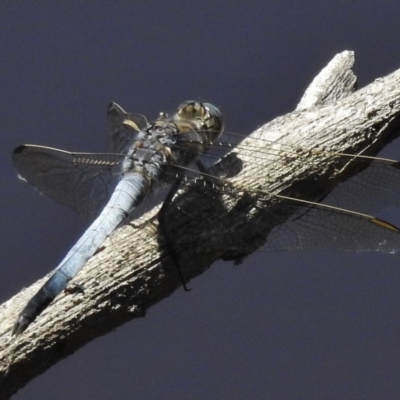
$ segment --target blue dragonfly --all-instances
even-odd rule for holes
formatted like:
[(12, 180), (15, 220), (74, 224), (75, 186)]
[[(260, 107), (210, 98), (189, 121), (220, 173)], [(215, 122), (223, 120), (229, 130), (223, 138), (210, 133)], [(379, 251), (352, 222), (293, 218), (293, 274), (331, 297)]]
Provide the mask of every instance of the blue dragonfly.
[(158, 188), (167, 185), (172, 187), (164, 203), (165, 208), (176, 192), (182, 179), (182, 167), (189, 166), (197, 161), (197, 167), (203, 168), (198, 156), (206, 152), (211, 143), (221, 135), (224, 125), (222, 114), (213, 104), (194, 101), (187, 101), (179, 106), (177, 112), (170, 117), (162, 112), (156, 121), (149, 123), (143, 115), (127, 113), (115, 103), (111, 104), (108, 110), (108, 129), (112, 144), (112, 153), (97, 154), (91, 153), (73, 153), (47, 147), (31, 145), (23, 145), (15, 149), (13, 156), (13, 162), (21, 178), (32, 184), (43, 193), (72, 209), (85, 218), (94, 219), (94, 221), (68, 253), (48, 280), (31, 299), (19, 315), (12, 332), (17, 335), (24, 331), (28, 326), (68, 284), (109, 235), (141, 205), (145, 199)]
[[(223, 140), (224, 120), (218, 108), (211, 104), (197, 101), (185, 101), (171, 117), (163, 113), (151, 124), (143, 115), (128, 113), (113, 102), (108, 109), (108, 130), (112, 145), (112, 153), (73, 153), (41, 146), (23, 145), (14, 150), (13, 161), (21, 177), (45, 194), (75, 211), (81, 216), (94, 221), (61, 262), (49, 279), (29, 301), (18, 317), (12, 334), (21, 334), (30, 324), (68, 284), (113, 231), (141, 209), (146, 199), (159, 188), (168, 187), (169, 191), (159, 214), (161, 233), (168, 239), (168, 234), (163, 228), (163, 212), (184, 182), (201, 182), (212, 185), (212, 190), (223, 190), (233, 196), (246, 192), (257, 200), (248, 205), (252, 210), (248, 223), (263, 241), (263, 247), (268, 250), (286, 250), (315, 248), (335, 250), (380, 251), (393, 253), (400, 250), (400, 231), (394, 225), (365, 213), (375, 212), (400, 203), (400, 166), (396, 161), (351, 154), (331, 154), (339, 164), (357, 163), (359, 171), (353, 177), (338, 185), (328, 194), (309, 200), (301, 196), (289, 197), (272, 192), (267, 188), (255, 188), (235, 186), (228, 180), (242, 169), (241, 160), (230, 155), (210, 167), (206, 166), (208, 156), (212, 163), (232, 149), (243, 149), (251, 154), (251, 161), (247, 161), (248, 168), (260, 168), (265, 155), (278, 159), (295, 159), (298, 164), (309, 162), (306, 154), (303, 158), (295, 147), (286, 145), (275, 147), (276, 143), (263, 139), (263, 145), (258, 147), (246, 144), (243, 136), (226, 132)], [(172, 249), (171, 254), (186, 290), (185, 282)], [(232, 252), (232, 259), (239, 259), (243, 254)], [(276, 206), (269, 207), (276, 200), (280, 200)]]

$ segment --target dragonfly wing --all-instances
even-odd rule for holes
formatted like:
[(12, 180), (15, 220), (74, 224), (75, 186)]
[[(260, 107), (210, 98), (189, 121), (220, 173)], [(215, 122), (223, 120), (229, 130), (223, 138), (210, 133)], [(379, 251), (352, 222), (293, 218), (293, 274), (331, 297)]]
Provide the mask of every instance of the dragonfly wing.
[(42, 193), (73, 210), (86, 219), (93, 219), (99, 214), (106, 204), (120, 178), (118, 171), (120, 163), (124, 156), (115, 154), (73, 153), (47, 147), (30, 145), (23, 145), (14, 150), (13, 157), (13, 162), (21, 178), (33, 185)]
[[(345, 167), (347, 168), (348, 164), (355, 165), (359, 172), (355, 172), (356, 175), (339, 184), (335, 188), (323, 201), (328, 204), (347, 209), (359, 211), (365, 213), (375, 213), (385, 209), (400, 205), (400, 162), (392, 160), (351, 154), (330, 153), (331, 157), (337, 160), (338, 168)], [(227, 152), (237, 147), (246, 154), (251, 154), (251, 160), (246, 161), (255, 169), (259, 167), (265, 168), (264, 157), (281, 158), (286, 158), (287, 162), (298, 162), (301, 157), (301, 163), (314, 163), (313, 152), (317, 155), (324, 150), (315, 149), (309, 153), (299, 146), (284, 144), (271, 140), (263, 139), (256, 139), (255, 145), (249, 146), (245, 136), (229, 132), (223, 134), (219, 141), (211, 145), (209, 151), (203, 157), (209, 159), (208, 163), (202, 160), (204, 165), (210, 165)]]
[(112, 147), (112, 152), (117, 153), (126, 153), (126, 149), (130, 142), (135, 139), (137, 132), (146, 128), (148, 123), (146, 119), (143, 115), (125, 112), (117, 103), (110, 103), (108, 110), (107, 126), (108, 134), (110, 138)]
[(388, 160), (374, 160), (370, 166), (355, 176), (338, 185), (324, 200), (325, 203), (348, 209), (356, 210), (360, 212), (367, 213), (377, 212), (386, 209), (400, 205), (400, 163)]
[(350, 211), (325, 208), (325, 205), (303, 206), (297, 205), (290, 202), (281, 206), (284, 211), (283, 213), (269, 213), (268, 217), (272, 224), (282, 222), (276, 226), (267, 237), (265, 248), (269, 250), (280, 250), (311, 249), (351, 251), (378, 251), (390, 253), (394, 253), (400, 250), (400, 230), (393, 225), (377, 218), (363, 214), (354, 213)]

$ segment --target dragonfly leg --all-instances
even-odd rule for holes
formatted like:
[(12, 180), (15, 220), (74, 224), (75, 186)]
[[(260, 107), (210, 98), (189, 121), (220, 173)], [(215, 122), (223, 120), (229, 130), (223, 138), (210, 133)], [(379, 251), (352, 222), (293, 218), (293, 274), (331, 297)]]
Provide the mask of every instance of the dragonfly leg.
[(174, 184), (171, 185), (171, 188), (163, 203), (163, 204), (158, 214), (158, 218), (160, 229), (169, 250), (170, 251), (170, 255), (175, 265), (185, 291), (190, 291), (186, 284), (178, 259), (177, 255), (169, 238), (165, 223), (165, 218), (166, 212), (168, 208), (171, 203), (173, 198), (177, 192), (181, 183), (183, 179), (180, 175), (176, 180)]
[(200, 160), (196, 160), (196, 165), (206, 182), (213, 184), (220, 185), (226, 185), (227, 183), (226, 179), (233, 177), (237, 175), (242, 171), (243, 167), (243, 161), (238, 157), (236, 153), (232, 153), (227, 155), (222, 159), (210, 167), (206, 168)]

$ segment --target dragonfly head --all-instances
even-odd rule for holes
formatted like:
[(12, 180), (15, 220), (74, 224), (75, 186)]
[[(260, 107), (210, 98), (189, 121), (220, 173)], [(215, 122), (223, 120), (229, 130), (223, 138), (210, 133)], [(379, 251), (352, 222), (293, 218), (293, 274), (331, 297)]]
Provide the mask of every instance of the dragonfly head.
[(208, 143), (211, 143), (220, 137), (224, 128), (224, 119), (222, 113), (217, 107), (210, 103), (203, 102), (192, 100), (187, 100), (179, 106), (176, 114), (177, 118), (194, 121), (198, 128), (207, 134)]

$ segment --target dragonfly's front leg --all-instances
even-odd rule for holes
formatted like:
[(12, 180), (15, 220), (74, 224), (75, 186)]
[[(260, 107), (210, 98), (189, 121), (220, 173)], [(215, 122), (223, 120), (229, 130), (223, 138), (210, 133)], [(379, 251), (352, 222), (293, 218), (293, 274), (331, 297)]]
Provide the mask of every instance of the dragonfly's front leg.
[(173, 198), (177, 192), (182, 182), (183, 178), (182, 176), (178, 176), (175, 182), (171, 186), (171, 188), (168, 193), (158, 214), (158, 218), (160, 229), (170, 253), (170, 255), (176, 267), (184, 289), (186, 291), (191, 291), (187, 287), (180, 265), (177, 254), (174, 249), (168, 234), (165, 223), (165, 216), (168, 208), (171, 203)]
[[(210, 168), (205, 167), (200, 160), (196, 160), (196, 165), (205, 182), (213, 187), (217, 184), (221, 184), (221, 181), (226, 184), (225, 178), (236, 176), (242, 169), (243, 164), (241, 159), (239, 159), (235, 153), (233, 153), (221, 159), (221, 161)], [(187, 288), (177, 255), (174, 248), (167, 231), (165, 221), (165, 217), (167, 210), (171, 203), (173, 198), (177, 192), (183, 180), (183, 175), (178, 175), (171, 187), (170, 191), (168, 193), (158, 214), (158, 219), (161, 232), (169, 249), (171, 257), (176, 267), (185, 291), (191, 290)]]

